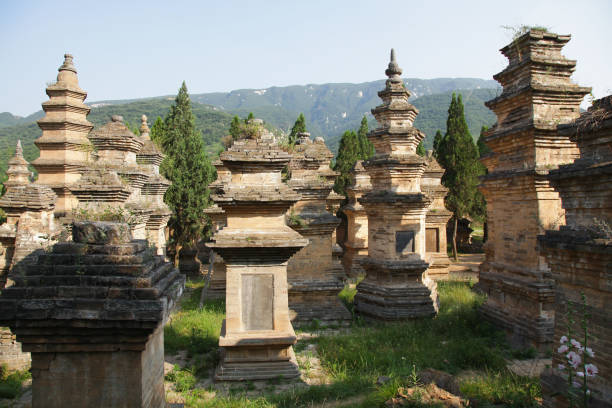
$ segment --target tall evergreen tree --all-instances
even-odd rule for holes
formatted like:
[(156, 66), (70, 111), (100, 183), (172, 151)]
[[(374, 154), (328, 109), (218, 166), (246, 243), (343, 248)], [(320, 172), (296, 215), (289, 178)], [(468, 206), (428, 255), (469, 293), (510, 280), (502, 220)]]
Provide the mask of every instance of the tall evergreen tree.
[(418, 145), (416, 151), (416, 152), (419, 156), (424, 157), (426, 154), (426, 150), (424, 146), (423, 141), (421, 141)]
[(484, 133), (488, 130), (488, 126), (482, 126), (479, 137), (477, 143), (478, 150), (479, 152), (479, 157), (481, 157), (490, 152), (489, 148), (484, 141)]
[(151, 140), (155, 142), (156, 144), (161, 145), (161, 140), (163, 136), (164, 130), (164, 124), (163, 120), (159, 115), (150, 129), (150, 136)]
[(241, 133), (242, 125), (240, 120), (238, 116), (236, 115), (235, 115), (232, 120), (231, 124), (230, 125), (229, 133), (231, 136), (233, 140), (235, 140), (239, 138)]
[(254, 119), (254, 115), (253, 112), (249, 112), (248, 116), (247, 117), (244, 121), (246, 125), (251, 119)]
[(479, 156), (477, 148), (469, 132), (465, 118), (461, 94), (457, 98), (454, 93), (448, 111), (447, 128), (446, 133), (438, 145), (437, 158), (441, 165), (446, 169), (441, 181), (449, 190), (445, 201), (448, 209), (453, 212), (454, 225), (453, 234), (453, 252), (455, 260), (457, 260), (456, 234), (458, 219), (475, 213), (479, 181), (478, 177), (482, 172), (481, 165), (478, 160)]
[(164, 197), (165, 201), (173, 211), (173, 215), (169, 221), (168, 225), (171, 230), (171, 239), (170, 244), (175, 250), (175, 263), (177, 262), (181, 248), (194, 245), (202, 235), (208, 223), (202, 212), (209, 204), (209, 193), (208, 184), (213, 180), (214, 170), (205, 152), (201, 135), (196, 129), (190, 101), (185, 82), (183, 82), (173, 105), (164, 121), (163, 132), (161, 139), (161, 146), (166, 156), (161, 167), (162, 174), (172, 182)]
[(350, 183), (350, 171), (360, 157), (361, 152), (357, 135), (353, 130), (348, 130), (343, 133), (339, 146), (338, 152), (333, 169), (341, 174), (335, 179), (334, 189), (337, 193), (345, 195), (346, 194), (345, 189)]
[(298, 133), (306, 132), (306, 129), (305, 118), (303, 114), (304, 113), (300, 113), (297, 119), (292, 128), (288, 138), (288, 141), (290, 145), (295, 145), (297, 138)]
[(443, 138), (442, 134), (441, 134), (440, 130), (437, 130), (433, 142), (433, 147), (434, 155), (437, 159), (438, 157), (438, 152), (440, 144)]
[(359, 145), (359, 157), (362, 159), (368, 159), (372, 157), (374, 153), (374, 148), (372, 144), (367, 137), (369, 131), (367, 119), (365, 115), (364, 115), (361, 121), (360, 127), (357, 133), (357, 137)]

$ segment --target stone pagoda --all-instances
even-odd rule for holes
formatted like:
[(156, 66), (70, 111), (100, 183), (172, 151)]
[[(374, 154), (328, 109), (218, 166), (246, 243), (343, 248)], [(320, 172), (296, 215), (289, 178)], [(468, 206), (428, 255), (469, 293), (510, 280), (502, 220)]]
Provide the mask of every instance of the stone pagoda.
[(513, 343), (519, 346), (533, 346), (541, 350), (546, 349), (552, 340), (554, 320), (554, 281), (546, 263), (537, 248), (537, 235), (549, 229), (557, 229), (566, 222), (558, 193), (552, 189), (547, 177), (550, 169), (573, 161), (578, 155), (577, 145), (566, 136), (557, 133), (557, 126), (575, 120), (579, 114), (579, 106), (583, 98), (591, 90), (572, 83), (570, 77), (575, 68), (576, 61), (566, 59), (560, 52), (571, 37), (533, 29), (500, 50), (509, 60), (508, 67), (493, 77), (503, 86), (502, 94), (485, 104), (497, 114), (497, 122), (485, 135), (485, 142), (492, 151), (482, 159), (489, 173), (482, 177), (481, 189), (487, 201), (488, 240), (485, 246), (485, 260), (480, 267), (479, 288), (489, 296), (482, 308), (483, 315), (495, 324), (506, 329)]
[[(41, 252), (52, 244), (54, 237), (58, 231), (54, 221), (54, 210), (57, 197), (51, 188), (40, 185), (32, 184), (29, 179), (28, 162), (24, 159), (20, 140), (16, 147), (15, 155), (8, 161), (7, 180), (4, 184), (6, 192), (0, 199), (0, 207), (7, 213), (7, 220), (0, 228), (0, 290), (14, 283), (8, 276), (10, 271), (21, 273), (26, 265), (36, 263)], [(15, 335), (6, 327), (0, 327), (0, 364), (4, 365), (11, 370), (23, 370), (29, 368), (30, 362), (30, 353), (22, 352), (21, 344), (17, 342)]]
[(77, 201), (68, 187), (79, 180), (82, 172), (90, 159), (93, 148), (87, 136), (93, 126), (86, 118), (91, 108), (83, 103), (87, 95), (79, 86), (72, 55), (66, 53), (64, 62), (58, 69), (57, 81), (46, 88), (46, 92), (50, 99), (41, 105), (46, 115), (37, 122), (42, 131), (42, 135), (34, 142), (40, 151), (40, 156), (31, 163), (39, 173), (37, 183), (51, 187), (58, 197), (55, 210), (57, 216), (62, 217), (68, 214), (77, 205)]
[(3, 290), (0, 299), (0, 324), (7, 325), (14, 331), (24, 350), (32, 354), (32, 404), (33, 408), (86, 407), (165, 407), (164, 376), (164, 322), (183, 289), (185, 278), (160, 256), (156, 256), (145, 240), (132, 240), (128, 224), (101, 222), (81, 222), (72, 226), (73, 241), (55, 244), (50, 252), (40, 255), (36, 264), (27, 265), (23, 274), (10, 273), (15, 285)]
[(427, 165), (427, 160), (416, 154), (416, 148), (425, 135), (412, 125), (419, 111), (407, 101), (410, 95), (406, 89), (400, 76), (402, 72), (395, 59), (395, 53), (391, 49), (391, 60), (385, 73), (388, 77), (385, 89), (377, 93), (384, 102), (371, 111), (381, 126), (367, 134), (376, 151), (373, 158), (365, 162), (364, 166), (370, 176), (372, 189), (357, 200), (364, 206), (368, 219), (368, 257), (361, 262), (367, 276), (357, 287), (355, 302), (356, 311), (362, 315), (373, 319), (390, 320), (435, 316), (438, 308), (437, 285), (427, 274), (429, 264), (425, 258), (425, 217), (431, 201), (421, 190), (421, 177)]
[(566, 226), (562, 226), (559, 231), (546, 231), (545, 236), (539, 236), (540, 252), (545, 258), (556, 283), (553, 364), (542, 376), (543, 407), (565, 407), (569, 405), (565, 393), (568, 387), (567, 370), (559, 370), (559, 364), (567, 364), (566, 353), (558, 354), (559, 340), (562, 336), (568, 336), (568, 304), (572, 305), (573, 313), (572, 337), (584, 344), (583, 329), (581, 325), (583, 303), (581, 293), (586, 295), (589, 337), (586, 346), (593, 350), (593, 357), (584, 352), (582, 356), (586, 363), (593, 364), (598, 368), (598, 373), (588, 381), (591, 398), (589, 406), (612, 407), (612, 323), (610, 309), (612, 302), (612, 287), (610, 283), (610, 270), (612, 263), (612, 95), (593, 101), (593, 106), (576, 121), (558, 128), (558, 134), (576, 142), (580, 150), (580, 158), (572, 164), (561, 166), (549, 173), (550, 183), (560, 195), (566, 218)]
[(276, 147), (273, 136), (265, 131), (261, 120), (252, 120), (252, 124), (259, 126), (259, 134), (249, 138), (235, 141), (232, 147), (220, 155), (220, 159), (231, 174), (231, 180), (213, 193), (212, 198), (226, 213), (227, 225), (213, 236), (213, 242), (206, 244), (225, 260), (227, 270), (226, 317), (222, 326), (219, 344), (222, 349), (222, 357), (215, 376), (216, 380), (229, 381), (298, 377), (299, 373), (292, 346), (297, 341), (289, 316), (287, 274), (287, 263), (290, 257), (309, 243), (285, 223), (285, 215), (290, 206), (301, 197), (281, 181), (281, 171), (290, 162), (290, 155)]
[(293, 205), (288, 214), (288, 224), (296, 231), (309, 240), (309, 244), (290, 259), (287, 269), (289, 288), (289, 305), (292, 321), (296, 324), (309, 324), (315, 319), (325, 323), (341, 323), (352, 319), (351, 314), (340, 301), (338, 294), (344, 286), (344, 272), (340, 263), (334, 260), (332, 252), (333, 247), (332, 236), (341, 220), (328, 211), (328, 198), (332, 190), (337, 173), (328, 166), (333, 155), (320, 137), (313, 143), (309, 133), (300, 133), (288, 167), (292, 177), (286, 184), (301, 195), (301, 199)]
[[(217, 253), (213, 253), (211, 276), (207, 292), (207, 297), (214, 299), (225, 299), (226, 293), (226, 267), (225, 262), (221, 256)], [(205, 214), (211, 219), (212, 229), (215, 234), (227, 225), (227, 218), (224, 210), (216, 204), (204, 209)], [(218, 191), (222, 191), (224, 185), (231, 181), (231, 174), (219, 159), (212, 163), (216, 167), (217, 179), (208, 186), (213, 194)]]
[(348, 203), (342, 207), (342, 211), (346, 215), (347, 221), (347, 229), (344, 244), (344, 253), (342, 261), (345, 270), (348, 275), (354, 278), (360, 276), (365, 275), (365, 271), (361, 266), (361, 261), (367, 257), (368, 253), (368, 220), (366, 212), (363, 206), (359, 203), (359, 199), (371, 189), (370, 177), (363, 166), (363, 160), (358, 160), (351, 171), (351, 183), (346, 189)]
[(447, 237), (446, 230), (447, 224), (453, 214), (446, 209), (444, 200), (449, 190), (441, 184), (441, 180), (444, 170), (439, 164), (433, 155), (433, 151), (428, 150), (426, 156), (428, 163), (421, 180), (421, 189), (433, 200), (428, 210), (426, 216), (426, 252), (430, 258), (429, 276), (435, 280), (441, 280), (448, 279), (450, 260), (447, 253)]
[(166, 247), (166, 227), (172, 213), (167, 204), (163, 201), (164, 195), (171, 183), (159, 173), (159, 169), (164, 157), (163, 153), (151, 139), (146, 115), (142, 115), (140, 131), (140, 138), (143, 143), (142, 147), (136, 154), (136, 163), (142, 168), (146, 170), (147, 179), (142, 186), (140, 192), (142, 200), (151, 212), (146, 222), (146, 237), (148, 241), (156, 246), (158, 255), (165, 255)]

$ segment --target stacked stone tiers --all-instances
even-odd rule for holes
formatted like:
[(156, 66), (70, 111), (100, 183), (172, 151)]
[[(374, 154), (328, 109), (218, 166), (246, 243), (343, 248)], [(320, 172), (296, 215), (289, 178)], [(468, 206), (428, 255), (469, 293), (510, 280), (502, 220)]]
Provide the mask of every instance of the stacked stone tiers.
[(370, 177), (372, 189), (357, 200), (365, 207), (368, 218), (368, 258), (361, 263), (366, 272), (366, 277), (357, 287), (354, 306), (358, 312), (366, 317), (383, 320), (390, 320), (434, 316), (437, 312), (438, 306), (436, 282), (427, 275), (428, 264), (425, 254), (425, 218), (431, 199), (421, 192), (421, 178), (427, 166), (427, 160), (416, 154), (416, 148), (425, 135), (412, 125), (419, 111), (407, 101), (410, 94), (405, 88), (400, 76), (402, 71), (397, 64), (393, 49), (387, 73), (386, 88), (378, 93), (384, 103), (371, 110), (381, 126), (367, 134), (376, 151), (373, 158), (363, 163)]
[(333, 155), (325, 145), (324, 141), (318, 138), (313, 142), (308, 133), (301, 133), (298, 138), (289, 167), (291, 178), (288, 182), (288, 186), (300, 194), (301, 198), (289, 211), (289, 225), (296, 231), (309, 240), (309, 244), (290, 259), (287, 269), (289, 288), (289, 304), (292, 321), (296, 324), (309, 324), (315, 319), (324, 323), (343, 323), (353, 318), (337, 296), (344, 286), (344, 272), (342, 266), (333, 256), (333, 234), (341, 220), (328, 211), (329, 204), (328, 200), (337, 173), (330, 169), (329, 163)]
[[(290, 156), (276, 147), (272, 136), (265, 133), (262, 126), (260, 136), (253, 139), (237, 140), (231, 148), (221, 154), (220, 159), (231, 174), (230, 182), (217, 188), (212, 198), (226, 213), (228, 225), (213, 236), (214, 242), (206, 244), (225, 260), (227, 270), (226, 289), (226, 318), (223, 323), (219, 344), (222, 348), (222, 358), (215, 375), (216, 380), (229, 381), (298, 377), (299, 373), (292, 346), (297, 341), (289, 316), (287, 274), (287, 260), (309, 242), (285, 224), (285, 214), (291, 205), (301, 197), (281, 181), (281, 171), (290, 160)], [(252, 121), (255, 126), (261, 121)]]
[(344, 251), (342, 262), (345, 270), (348, 275), (352, 277), (356, 277), (365, 275), (365, 271), (361, 265), (361, 261), (367, 257), (368, 253), (368, 220), (366, 212), (363, 206), (358, 201), (363, 195), (371, 189), (371, 185), (369, 176), (363, 166), (363, 161), (358, 160), (351, 171), (351, 185), (346, 188), (348, 203), (341, 208), (347, 219), (347, 225), (346, 238), (344, 242)]
[(66, 53), (64, 62), (58, 70), (57, 81), (47, 87), (46, 92), (50, 99), (41, 105), (46, 115), (37, 122), (42, 131), (42, 135), (35, 142), (40, 151), (40, 156), (31, 163), (39, 173), (37, 183), (51, 187), (58, 197), (56, 211), (61, 216), (71, 211), (77, 204), (68, 187), (79, 179), (82, 171), (91, 157), (92, 147), (87, 135), (94, 126), (85, 118), (91, 109), (83, 103), (87, 95), (79, 86), (72, 55)]
[(538, 252), (536, 236), (546, 229), (555, 229), (564, 224), (564, 213), (558, 193), (551, 187), (547, 176), (551, 168), (574, 161), (578, 155), (577, 145), (567, 137), (557, 133), (557, 125), (573, 121), (578, 117), (580, 101), (591, 90), (574, 84), (569, 80), (577, 62), (564, 58), (560, 51), (571, 37), (540, 31), (530, 31), (500, 50), (509, 60), (508, 67), (493, 77), (503, 85), (503, 94), (485, 104), (498, 116), (498, 121), (486, 134), (485, 142), (492, 151), (481, 160), (487, 166), (488, 174), (482, 178), (481, 190), (487, 200), (487, 219), (489, 238), (485, 246), (485, 260), (480, 268), (479, 287), (489, 296), (482, 308), (483, 316), (507, 330), (512, 342), (520, 346), (531, 345), (544, 350), (552, 340), (554, 317), (554, 282), (545, 262)]
[(23, 274), (12, 275), (15, 285), (3, 290), (0, 300), (0, 321), (14, 331), (24, 350), (32, 353), (32, 407), (101, 406), (128, 406), (165, 407), (163, 379), (163, 323), (183, 290), (184, 278), (168, 263), (149, 249), (145, 241), (131, 240), (128, 224), (83, 222), (73, 225), (73, 242), (56, 244), (50, 253), (40, 255), (37, 264), (27, 266)]
[(450, 260), (447, 253), (447, 235), (446, 230), (447, 224), (453, 214), (445, 208), (444, 200), (449, 190), (441, 184), (441, 179), (444, 173), (444, 169), (439, 164), (433, 155), (433, 151), (427, 151), (426, 157), (429, 162), (422, 177), (421, 188), (432, 200), (431, 204), (426, 215), (426, 252), (430, 259), (429, 276), (435, 280), (443, 280), (448, 279)]
[[(555, 343), (568, 332), (567, 310), (570, 304), (574, 312), (573, 337), (584, 343), (581, 326), (582, 310), (582, 292), (586, 296), (589, 338), (588, 346), (593, 350), (594, 356), (587, 361), (597, 366), (599, 373), (588, 380), (591, 393), (590, 406), (612, 407), (612, 316), (609, 311), (612, 304), (612, 289), (607, 278), (612, 262), (612, 188), (612, 95), (608, 97), (594, 101), (593, 106), (573, 123), (559, 127), (559, 134), (568, 137), (577, 144), (580, 150), (580, 158), (572, 164), (561, 166), (549, 173), (550, 183), (560, 194), (563, 207), (566, 212), (566, 226), (561, 227), (559, 231), (548, 231), (539, 237), (540, 252), (545, 258), (555, 281), (555, 314), (554, 337)], [(566, 358), (553, 347), (553, 365), (542, 374), (543, 406), (548, 407), (565, 407), (569, 405), (564, 393), (567, 388), (567, 373), (558, 369), (558, 364), (565, 364)]]

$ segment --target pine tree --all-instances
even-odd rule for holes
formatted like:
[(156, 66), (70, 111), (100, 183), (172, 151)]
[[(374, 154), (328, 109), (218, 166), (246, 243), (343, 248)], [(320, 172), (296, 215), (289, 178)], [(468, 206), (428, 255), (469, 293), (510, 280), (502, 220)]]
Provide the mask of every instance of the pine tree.
[(440, 130), (438, 130), (435, 135), (433, 142), (433, 149), (434, 155), (437, 159), (438, 157), (437, 152), (438, 152), (440, 144), (443, 138), (442, 134), (441, 134)]
[(175, 250), (175, 263), (177, 262), (181, 248), (194, 245), (201, 236), (208, 224), (202, 212), (209, 204), (209, 195), (208, 184), (213, 180), (214, 170), (205, 152), (201, 135), (196, 129), (190, 101), (185, 82), (183, 82), (173, 105), (164, 121), (163, 132), (160, 139), (162, 149), (166, 155), (161, 167), (162, 174), (172, 182), (164, 197), (165, 201), (174, 212), (168, 224), (171, 231), (171, 239), (170, 244)]
[(231, 124), (230, 125), (229, 133), (231, 136), (233, 141), (239, 138), (241, 133), (242, 125), (240, 120), (238, 116), (236, 115), (235, 115), (232, 120)]
[(357, 135), (353, 130), (348, 130), (343, 133), (339, 146), (338, 152), (333, 169), (334, 170), (340, 173), (335, 182), (334, 189), (337, 193), (345, 195), (346, 194), (345, 189), (350, 183), (350, 171), (360, 157), (360, 148)]
[(248, 122), (252, 119), (254, 119), (254, 115), (253, 112), (249, 112), (249, 113), (247, 117), (247, 119), (246, 117), (244, 121), (246, 125), (247, 123), (248, 125)]
[(290, 133), (288, 139), (289, 144), (293, 146), (297, 142), (297, 134), (308, 131), (306, 129), (305, 118), (303, 114), (304, 113), (300, 113), (292, 128)]
[(161, 140), (163, 136), (164, 130), (164, 124), (163, 120), (159, 115), (150, 129), (150, 136), (151, 140), (155, 142), (156, 144), (161, 145)]
[(423, 141), (421, 141), (418, 145), (416, 151), (416, 152), (419, 156), (424, 157), (426, 154), (426, 150), (424, 146)]
[(374, 153), (374, 148), (372, 144), (367, 137), (369, 131), (367, 119), (365, 115), (364, 115), (361, 122), (360, 127), (357, 133), (357, 137), (359, 145), (359, 157), (362, 159), (368, 159), (372, 157)]
[(489, 148), (484, 141), (484, 133), (488, 130), (488, 126), (482, 126), (478, 141), (477, 140), (477, 145), (479, 153), (479, 157), (481, 157), (490, 152)]
[(475, 213), (477, 208), (477, 186), (479, 182), (478, 176), (482, 173), (481, 165), (478, 160), (478, 150), (470, 134), (465, 119), (464, 110), (461, 94), (457, 98), (454, 93), (448, 111), (447, 128), (446, 133), (438, 144), (437, 157), (440, 164), (446, 169), (441, 183), (449, 189), (445, 202), (448, 209), (453, 212), (454, 223), (453, 242), (453, 252), (455, 260), (457, 260), (456, 233), (458, 219)]

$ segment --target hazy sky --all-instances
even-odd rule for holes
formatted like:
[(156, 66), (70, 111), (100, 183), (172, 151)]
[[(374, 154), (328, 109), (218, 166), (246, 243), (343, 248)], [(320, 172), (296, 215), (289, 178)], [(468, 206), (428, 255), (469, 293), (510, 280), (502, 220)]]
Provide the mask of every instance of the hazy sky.
[(564, 50), (564, 55), (579, 62), (573, 80), (584, 86), (592, 86), (596, 98), (612, 93), (612, 1), (564, 0), (411, 1), (308, 0), (256, 1), (207, 0), (193, 1), (21, 1), (0, 0), (0, 110), (24, 116), (36, 111), (47, 98), (44, 91), (47, 82), (54, 80), (65, 52), (72, 52), (82, 88), (88, 92), (87, 101), (135, 98), (176, 93), (183, 79), (191, 93), (327, 82), (364, 82), (383, 78), (391, 47), (395, 48), (405, 77), (426, 78), (449, 77), (473, 77), (489, 79), (506, 65), (506, 60), (497, 50), (511, 41), (512, 33), (500, 26), (540, 25), (558, 33), (572, 34), (572, 39)]

